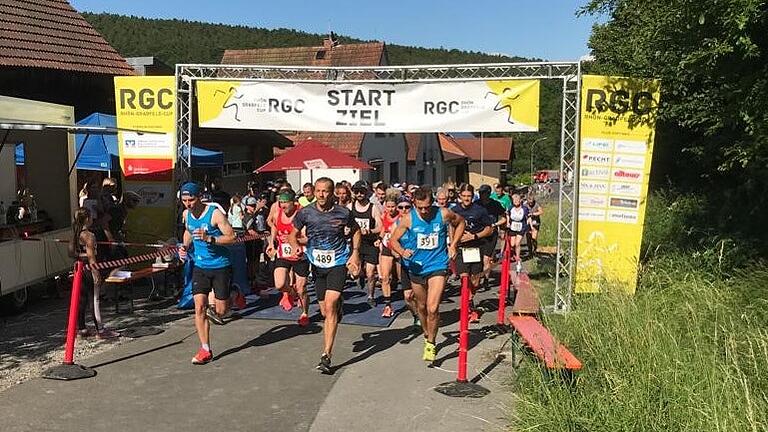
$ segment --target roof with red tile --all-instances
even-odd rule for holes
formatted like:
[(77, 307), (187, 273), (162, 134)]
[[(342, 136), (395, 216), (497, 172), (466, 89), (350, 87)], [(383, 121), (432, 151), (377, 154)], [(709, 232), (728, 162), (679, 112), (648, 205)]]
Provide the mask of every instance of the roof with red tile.
[[(513, 155), (513, 145), (512, 138), (508, 137), (484, 137), (482, 141), (482, 158), (484, 161), (509, 162)], [(472, 161), (477, 161), (481, 160), (481, 138), (478, 137), (474, 138), (453, 138), (454, 142), (465, 155)]]
[[(314, 139), (341, 152), (354, 157), (358, 158), (364, 135), (363, 133), (310, 132), (300, 132), (290, 135), (284, 135), (295, 144), (310, 138)], [(286, 151), (286, 150), (275, 148), (273, 153), (278, 156)]]
[(333, 45), (327, 38), (322, 46), (266, 48), (235, 50), (225, 50), (220, 64), (259, 65), (300, 66), (377, 66), (386, 64), (385, 44), (381, 42)]
[(134, 70), (116, 50), (65, 0), (0, 0), (0, 66), (34, 67), (114, 75), (134, 75)]
[(451, 136), (446, 134), (440, 133), (438, 136), (440, 144), (443, 154), (443, 160), (448, 161), (459, 159), (466, 158), (467, 156), (460, 147), (456, 144), (455, 139)]

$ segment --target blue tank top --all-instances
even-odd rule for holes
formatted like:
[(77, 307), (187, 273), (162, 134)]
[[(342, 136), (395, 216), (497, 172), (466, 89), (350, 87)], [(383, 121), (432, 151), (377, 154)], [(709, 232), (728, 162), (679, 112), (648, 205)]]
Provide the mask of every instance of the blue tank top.
[[(216, 245), (211, 245), (203, 241), (193, 237), (193, 242), (194, 266), (203, 269), (218, 269), (230, 266), (229, 250), (226, 246)], [(212, 217), (216, 208), (206, 204), (206, 208), (199, 218), (195, 218), (190, 210), (187, 214), (186, 228), (191, 233), (196, 229), (201, 228), (205, 230), (209, 236), (217, 237), (222, 235), (221, 230), (217, 227), (212, 226)]]
[(435, 208), (436, 215), (431, 221), (427, 222), (421, 219), (415, 209), (411, 209), (411, 226), (400, 239), (401, 246), (414, 252), (411, 258), (403, 258), (403, 263), (410, 273), (419, 276), (442, 270), (447, 270), (449, 259), (447, 249), (448, 228), (443, 219), (441, 208)]

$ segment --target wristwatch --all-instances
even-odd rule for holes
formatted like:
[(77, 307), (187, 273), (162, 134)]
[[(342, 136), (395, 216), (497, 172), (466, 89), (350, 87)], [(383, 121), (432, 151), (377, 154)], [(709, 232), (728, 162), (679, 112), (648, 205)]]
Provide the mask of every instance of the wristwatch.
[(476, 240), (479, 238), (477, 234), (475, 233), (473, 233), (473, 237), (475, 241)]

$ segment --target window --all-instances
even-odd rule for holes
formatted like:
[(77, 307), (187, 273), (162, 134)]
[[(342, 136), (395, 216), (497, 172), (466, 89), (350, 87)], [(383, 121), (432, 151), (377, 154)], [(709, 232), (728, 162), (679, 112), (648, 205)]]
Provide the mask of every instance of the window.
[(325, 59), (326, 53), (328, 51), (324, 50), (320, 50), (316, 52), (315, 60), (320, 60)]
[(237, 161), (235, 162), (228, 162), (224, 164), (222, 171), (222, 177), (231, 177), (249, 175), (253, 172), (253, 161)]

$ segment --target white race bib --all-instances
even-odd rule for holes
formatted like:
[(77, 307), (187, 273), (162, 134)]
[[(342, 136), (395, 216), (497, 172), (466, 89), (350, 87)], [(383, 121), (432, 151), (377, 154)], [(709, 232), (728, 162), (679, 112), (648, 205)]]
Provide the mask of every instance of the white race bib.
[(281, 243), (280, 247), (281, 249), (282, 257), (284, 258), (293, 256), (292, 255), (292, 248), (290, 244), (288, 243)]
[(419, 233), (417, 236), (417, 249), (429, 250), (436, 249), (438, 244), (438, 233), (423, 234)]
[(462, 259), (464, 263), (476, 263), (481, 261), (480, 250), (479, 248), (462, 248)]
[(312, 250), (313, 264), (319, 267), (323, 268), (327, 268), (336, 266), (336, 252), (333, 250), (319, 250), (315, 249)]
[(519, 221), (514, 221), (510, 222), (510, 229), (513, 231), (521, 231), (523, 227), (523, 223)]
[(356, 223), (358, 224), (361, 230), (370, 230), (370, 220), (367, 218), (355, 218)]
[(391, 236), (391, 234), (389, 233), (385, 233), (383, 237), (382, 242), (385, 247), (389, 247), (389, 240)]

